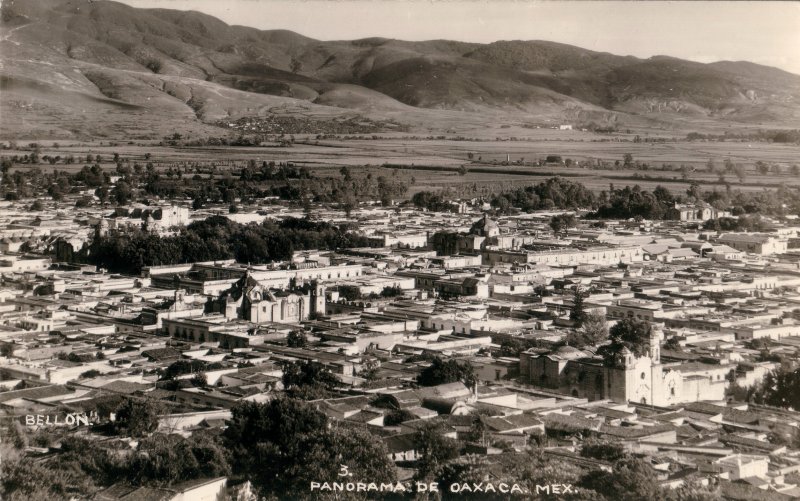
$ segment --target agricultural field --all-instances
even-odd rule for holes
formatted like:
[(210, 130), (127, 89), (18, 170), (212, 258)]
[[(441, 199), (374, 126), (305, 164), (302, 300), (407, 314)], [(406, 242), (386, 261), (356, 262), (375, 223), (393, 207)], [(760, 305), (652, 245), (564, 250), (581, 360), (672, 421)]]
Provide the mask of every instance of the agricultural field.
[[(562, 176), (578, 181), (594, 191), (635, 184), (649, 190), (660, 184), (674, 191), (684, 191), (693, 181), (710, 188), (725, 189), (726, 182), (735, 190), (751, 191), (782, 186), (800, 186), (800, 176), (793, 175), (792, 166), (800, 163), (800, 146), (757, 142), (671, 140), (634, 142), (629, 134), (610, 135), (579, 131), (561, 131), (549, 129), (525, 129), (526, 136), (498, 139), (445, 136), (428, 137), (399, 133), (345, 136), (297, 135), (291, 145), (269, 142), (257, 147), (233, 146), (187, 146), (167, 141), (123, 142), (38, 142), (40, 157), (60, 157), (54, 165), (41, 160), (38, 168), (76, 171), (87, 165), (86, 156), (101, 157), (100, 166), (109, 171), (115, 170), (114, 154), (129, 163), (152, 163), (157, 171), (189, 165), (204, 167), (215, 166), (216, 172), (235, 171), (248, 162), (290, 162), (299, 167), (305, 167), (318, 177), (335, 177), (342, 166), (369, 171), (376, 175), (391, 175), (391, 171), (400, 170), (406, 179), (413, 179), (407, 196), (422, 190), (434, 190), (465, 184), (514, 186), (538, 182), (547, 177)], [(31, 152), (27, 142), (20, 143), (14, 148), (7, 146), (0, 154), (5, 157), (24, 156)], [(627, 153), (638, 164), (647, 164), (647, 168), (612, 167), (599, 169), (598, 164), (621, 164)], [(727, 159), (741, 166), (742, 178), (727, 171), (722, 182), (719, 172)], [(771, 167), (767, 174), (758, 173), (755, 162), (763, 162)], [(562, 162), (538, 164), (551, 155), (562, 157)], [(29, 169), (31, 164), (16, 163), (12, 169)], [(716, 167), (717, 172), (710, 172), (707, 165), (710, 159)], [(71, 156), (75, 163), (65, 164), (64, 160)]]

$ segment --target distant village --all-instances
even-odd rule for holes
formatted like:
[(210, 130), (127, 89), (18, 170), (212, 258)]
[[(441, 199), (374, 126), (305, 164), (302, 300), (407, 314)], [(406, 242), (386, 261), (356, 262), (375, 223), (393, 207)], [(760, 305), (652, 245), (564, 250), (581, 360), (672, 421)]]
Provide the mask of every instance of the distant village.
[[(229, 260), (145, 266), (138, 276), (115, 274), (91, 265), (63, 261), (43, 251), (56, 245), (75, 252), (97, 235), (128, 228), (165, 236), (218, 213), (212, 208), (193, 209), (169, 203), (109, 208), (94, 206), (31, 213), (22, 202), (0, 201), (0, 410), (4, 425), (32, 433), (61, 427), (90, 441), (121, 443), (115, 448), (134, 450), (141, 439), (99, 432), (118, 421), (121, 411), (108, 402), (148, 401), (160, 409), (151, 432), (186, 436), (229, 428), (239, 405), (268, 403), (295, 394), (334, 426), (353, 426), (370, 434), (391, 465), (397, 482), (416, 481), (431, 452), (418, 441), (423, 426), (461, 446), (441, 464), (480, 461), (489, 468), (534, 447), (545, 459), (578, 471), (613, 471), (615, 458), (587, 453), (586, 444), (610, 444), (647, 465), (659, 488), (676, 491), (690, 486), (705, 489), (724, 499), (795, 499), (800, 497), (800, 412), (750, 399), (769, 376), (795, 369), (800, 347), (800, 235), (792, 220), (773, 221), (773, 232), (749, 233), (702, 229), (704, 221), (731, 216), (703, 202), (675, 204), (668, 220), (626, 220), (553, 225), (554, 218), (580, 214), (558, 210), (499, 215), (480, 199), (457, 202), (449, 213), (402, 206), (359, 205), (348, 214), (327, 205), (301, 210), (285, 203), (222, 215), (240, 223), (305, 217), (334, 224), (350, 223), (372, 244), (368, 247), (294, 251), (291, 259), (263, 265)], [(236, 474), (199, 478), (163, 487), (121, 481), (100, 491), (95, 499), (246, 499), (251, 486)], [(18, 452), (38, 463), (66, 453), (57, 440), (45, 445), (26, 443)], [(312, 369), (334, 377), (305, 389), (296, 371), (309, 375)]]

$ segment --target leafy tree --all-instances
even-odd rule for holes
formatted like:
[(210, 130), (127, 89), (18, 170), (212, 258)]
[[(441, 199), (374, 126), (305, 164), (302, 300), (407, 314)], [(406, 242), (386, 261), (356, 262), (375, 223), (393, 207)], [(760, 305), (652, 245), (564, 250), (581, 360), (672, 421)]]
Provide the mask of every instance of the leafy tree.
[(192, 359), (190, 360), (182, 359), (174, 362), (167, 367), (162, 375), (161, 380), (170, 380), (182, 375), (197, 373), (207, 368), (207, 364), (205, 361)]
[(6, 442), (11, 444), (15, 449), (23, 449), (28, 446), (28, 437), (20, 422), (15, 419), (8, 424), (6, 429), (3, 430)]
[(577, 220), (573, 214), (563, 214), (559, 215), (552, 216), (550, 220), (549, 225), (555, 233), (559, 233), (573, 227), (577, 226)]
[(312, 400), (329, 396), (330, 391), (340, 385), (339, 380), (326, 368), (317, 362), (311, 361), (302, 361), (298, 362), (291, 362), (283, 364), (283, 374), (282, 379), (284, 387), (290, 396), (306, 400)]
[(4, 343), (0, 344), (0, 356), (7, 357), (5, 358), (11, 357), (13, 356), (14, 350), (14, 344), (12, 343)]
[(131, 199), (133, 195), (133, 191), (131, 187), (127, 182), (123, 181), (116, 182), (116, 184), (111, 194), (115, 202), (119, 205), (126, 205)]
[(666, 188), (660, 185), (659, 185), (653, 190), (653, 194), (658, 201), (665, 203), (670, 205), (674, 203), (674, 197), (670, 191)]
[(703, 228), (708, 230), (744, 232), (762, 232), (771, 230), (772, 226), (761, 218), (759, 214), (748, 215), (744, 214), (736, 218), (725, 217), (709, 220), (703, 223)]
[(580, 287), (576, 287), (573, 296), (573, 304), (571, 308), (569, 318), (578, 328), (582, 325), (586, 317), (586, 314), (583, 303), (584, 297), (584, 293)]
[(379, 482), (391, 482), (395, 480), (393, 468), (384, 445), (362, 429), (347, 429), (335, 426), (329, 427), (327, 417), (312, 406), (301, 401), (284, 397), (279, 397), (265, 403), (241, 402), (232, 407), (232, 416), (224, 435), (225, 443), (231, 454), (234, 470), (254, 483), (262, 496), (284, 496), (289, 492), (301, 499), (310, 498), (308, 487), (310, 481), (337, 481), (341, 465), (346, 465), (356, 478)]
[[(496, 477), (498, 468), (487, 458), (474, 455), (470, 455), (455, 461), (449, 462), (442, 466), (436, 477), (442, 491), (442, 500), (465, 500), (498, 501), (513, 498), (507, 494), (487, 492), (476, 492), (462, 491), (455, 493), (450, 493), (449, 486), (454, 484), (463, 485), (470, 485), (491, 482), (496, 485), (500, 483), (514, 484), (519, 483), (519, 478), (514, 478), (507, 473), (499, 478)], [(535, 491), (530, 491), (532, 497)]]
[(486, 430), (486, 425), (481, 415), (476, 415), (473, 419), (470, 429), (467, 435), (467, 440), (480, 443), (484, 445), (486, 444), (486, 438), (485, 434)]
[(683, 347), (680, 343), (680, 339), (676, 336), (671, 336), (664, 344), (664, 348), (669, 350), (676, 351), (683, 351)]
[(355, 301), (361, 298), (360, 290), (357, 286), (345, 285), (339, 285), (338, 290), (340, 297), (348, 301)]
[(349, 193), (343, 194), (340, 204), (342, 209), (347, 217), (349, 217), (354, 209), (358, 206), (358, 202), (352, 192), (347, 192)]
[(93, 200), (89, 197), (80, 197), (75, 203), (75, 207), (78, 208), (85, 208), (90, 206), (92, 201)]
[(500, 347), (500, 355), (506, 357), (518, 357), (520, 353), (527, 349), (527, 345), (523, 340), (514, 338), (505, 339), (501, 342)]
[(623, 458), (625, 455), (625, 450), (621, 445), (607, 442), (585, 442), (580, 451), (580, 456), (613, 462)]
[(376, 245), (367, 238), (351, 232), (349, 228), (332, 225), (328, 223), (289, 218), (280, 222), (266, 221), (261, 224), (239, 224), (221, 216), (213, 216), (202, 221), (193, 223), (177, 235), (163, 237), (142, 231), (112, 232), (104, 236), (96, 236), (89, 247), (80, 254), (79, 258), (115, 272), (138, 274), (144, 266), (236, 258), (239, 262), (263, 263), (290, 258), (295, 249), (322, 248), (332, 249)]
[(12, 160), (5, 157), (0, 157), (0, 171), (4, 176), (8, 173), (10, 169), (13, 165), (13, 161)]
[(119, 455), (116, 450), (109, 448), (97, 441), (77, 436), (68, 436), (61, 439), (61, 454), (49, 462), (48, 466), (81, 473), (87, 477), (87, 482), (94, 482), (103, 485), (109, 485), (129, 476), (130, 465), (126, 458)]
[(615, 462), (611, 473), (599, 470), (592, 471), (582, 477), (578, 483), (580, 487), (593, 490), (609, 499), (624, 501), (637, 501), (645, 499), (659, 499), (661, 492), (654, 470), (642, 460), (629, 457), (625, 457)]
[(290, 347), (301, 348), (307, 346), (307, 337), (304, 331), (300, 330), (291, 330), (287, 337), (287, 345)]
[[(346, 466), (353, 479), (367, 479), (371, 482), (384, 483), (396, 481), (396, 471), (394, 465), (389, 458), (389, 454), (383, 441), (377, 439), (364, 428), (344, 425), (334, 425), (328, 430), (321, 430), (311, 436), (299, 450), (298, 457), (287, 467), (286, 472), (294, 489), (307, 487), (310, 481), (342, 481), (339, 475), (342, 465)], [(313, 499), (317, 499), (317, 493), (313, 493)], [(292, 490), (280, 493), (284, 495)]]
[(194, 433), (189, 439), (176, 434), (162, 434), (158, 433), (144, 439), (139, 444), (136, 451), (131, 459), (129, 473), (131, 481), (136, 484), (167, 486), (193, 479), (226, 476), (231, 473), (228, 457), (219, 437), (206, 433)]
[(609, 333), (605, 316), (601, 313), (593, 312), (585, 314), (581, 327), (567, 334), (566, 341), (568, 345), (580, 348), (588, 346), (595, 346), (608, 339)]
[(194, 374), (192, 378), (190, 379), (190, 383), (195, 387), (203, 388), (208, 386), (208, 382), (207, 375), (201, 371)]
[(142, 399), (126, 398), (115, 411), (115, 428), (117, 432), (130, 437), (143, 437), (153, 432), (158, 428), (160, 407), (157, 403), (149, 399)]
[(628, 153), (625, 153), (623, 157), (623, 166), (627, 168), (631, 167), (633, 164), (633, 158), (632, 154)]
[(800, 369), (790, 370), (782, 368), (776, 371), (767, 373), (759, 386), (754, 389), (751, 399), (756, 403), (796, 410), (800, 410)]
[(403, 289), (397, 286), (386, 286), (381, 292), (381, 296), (386, 298), (402, 296), (404, 293)]
[(11, 501), (26, 501), (36, 499), (70, 499), (76, 494), (84, 495), (98, 490), (87, 476), (80, 472), (69, 471), (62, 468), (51, 468), (46, 465), (38, 463), (29, 458), (10, 460), (4, 457), (3, 466), (3, 474), (0, 478), (0, 491), (3, 495), (3, 499)]
[(704, 486), (698, 483), (687, 483), (675, 489), (663, 489), (664, 495), (662, 498), (668, 501), (722, 501), (722, 497), (718, 487)]
[(368, 358), (364, 364), (364, 368), (360, 371), (358, 375), (368, 381), (374, 381), (377, 379), (378, 375), (379, 364), (377, 360), (373, 358)]
[(611, 343), (602, 347), (598, 351), (603, 357), (606, 365), (614, 365), (618, 363), (620, 353), (625, 349), (629, 350), (634, 356), (639, 357), (646, 355), (648, 352), (651, 333), (651, 325), (646, 321), (636, 319), (632, 317), (626, 317), (615, 324), (609, 331), (609, 338)]
[(467, 386), (471, 386), (475, 383), (476, 379), (472, 365), (467, 361), (460, 362), (453, 359), (443, 361), (439, 356), (433, 359), (432, 364), (424, 369), (417, 377), (417, 382), (423, 386), (433, 386), (461, 381)]
[(441, 195), (441, 194), (428, 191), (421, 191), (414, 194), (411, 199), (412, 203), (417, 207), (426, 209), (430, 211), (435, 211), (446, 212), (451, 210), (451, 205)]
[(589, 217), (620, 219), (634, 218), (639, 217), (654, 220), (664, 219), (672, 205), (663, 195), (659, 197), (635, 184), (633, 187), (627, 186), (622, 189), (611, 189), (607, 194), (607, 200)]
[(591, 207), (595, 205), (596, 200), (592, 191), (587, 189), (584, 185), (558, 177), (554, 177), (535, 185), (496, 195), (491, 201), (492, 206), (505, 214), (512, 206), (528, 212), (536, 210), (557, 208), (562, 209), (574, 209)]
[(420, 457), (417, 463), (417, 479), (429, 479), (434, 477), (445, 462), (458, 456), (458, 447), (455, 441), (447, 437), (443, 436), (435, 423), (432, 423), (423, 425), (414, 435), (413, 441), (416, 450)]

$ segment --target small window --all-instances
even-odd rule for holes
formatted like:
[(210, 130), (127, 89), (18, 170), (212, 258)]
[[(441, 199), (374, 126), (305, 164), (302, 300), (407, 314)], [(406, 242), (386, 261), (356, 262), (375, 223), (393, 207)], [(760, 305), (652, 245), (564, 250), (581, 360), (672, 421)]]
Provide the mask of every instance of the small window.
[(644, 372), (642, 372), (640, 376), (640, 377), (643, 381), (646, 377), (646, 373)]
[(673, 397), (675, 394), (675, 388), (673, 387), (671, 388), (670, 389), (670, 393)]

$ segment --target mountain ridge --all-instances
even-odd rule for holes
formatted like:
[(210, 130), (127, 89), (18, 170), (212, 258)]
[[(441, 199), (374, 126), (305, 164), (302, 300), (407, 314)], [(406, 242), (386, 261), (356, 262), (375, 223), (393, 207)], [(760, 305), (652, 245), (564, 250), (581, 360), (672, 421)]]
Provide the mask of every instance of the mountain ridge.
[[(413, 42), (377, 37), (356, 40), (320, 41), (286, 30), (265, 30), (228, 24), (203, 12), (166, 9), (140, 9), (111, 1), (46, 0), (10, 1), (2, 3), (0, 30), (5, 101), (29, 100), (19, 83), (34, 80), (53, 90), (48, 106), (67, 112), (68, 104), (59, 104), (56, 88), (61, 84), (64, 89), (143, 107), (154, 116), (168, 116), (151, 103), (184, 116), (190, 108), (201, 129), (205, 121), (265, 113), (273, 103), (296, 105), (328, 115), (334, 107), (341, 114), (409, 114), (410, 120), (424, 121), (435, 111), (515, 115), (530, 122), (576, 120), (678, 126), (694, 120), (709, 124), (748, 126), (790, 126), (800, 124), (800, 76), (775, 68), (742, 61), (694, 62), (668, 56), (655, 56), (645, 59), (599, 52), (556, 42), (503, 40), (485, 44), (445, 40)], [(225, 88), (240, 92), (235, 103)], [(43, 75), (48, 67), (55, 75)]]

